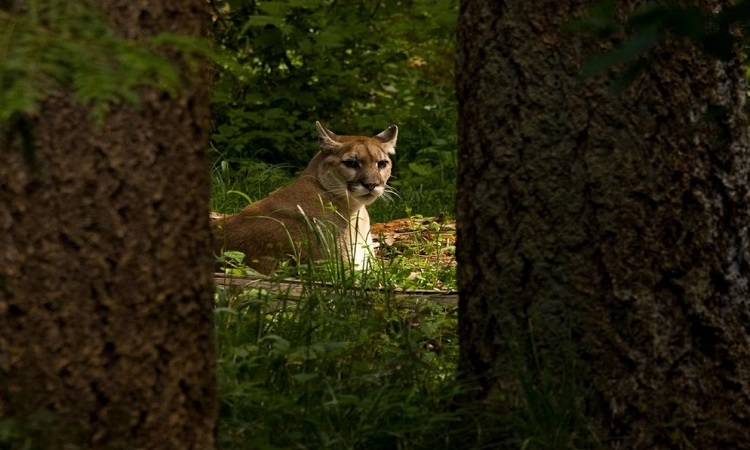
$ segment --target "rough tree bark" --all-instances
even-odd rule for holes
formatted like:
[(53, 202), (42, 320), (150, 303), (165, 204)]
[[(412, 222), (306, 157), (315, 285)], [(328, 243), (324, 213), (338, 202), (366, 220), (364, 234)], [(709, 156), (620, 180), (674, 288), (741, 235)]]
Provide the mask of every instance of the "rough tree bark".
[[(532, 345), (539, 359), (527, 363), (562, 379), (563, 368), (575, 367), (586, 395), (583, 409), (592, 429), (605, 447), (629, 449), (694, 448), (750, 448), (750, 355), (748, 297), (750, 274), (747, 227), (750, 222), (747, 187), (750, 163), (746, 120), (743, 113), (745, 93), (744, 69), (738, 58), (718, 63), (675, 37), (663, 42), (648, 58), (647, 67), (622, 94), (610, 94), (606, 77), (578, 80), (583, 62), (612, 44), (565, 32), (563, 26), (596, 1), (464, 0), (460, 11), (458, 63), (459, 139), (458, 248), (460, 299), (461, 368), (465, 377), (477, 385), (483, 397), (497, 389), (510, 394), (518, 375), (517, 348), (530, 358)], [(693, 3), (710, 11), (728, 2), (704, 0)], [(623, 14), (646, 2), (619, 1)]]
[[(46, 413), (53, 424), (34, 430), (32, 436), (42, 448), (69, 448), (209, 449), (215, 447), (216, 411), (212, 309), (212, 267), (208, 216), (207, 146), (209, 127), (209, 99), (206, 73), (187, 73), (179, 94), (172, 98), (144, 89), (140, 106), (116, 106), (100, 128), (93, 125), (88, 110), (63, 93), (46, 101), (33, 121), (34, 152), (39, 166), (33, 167), (24, 162), (19, 142), (0, 141), (0, 412), (0, 418), (14, 418), (17, 427), (29, 429), (35, 419)], [(115, 28), (127, 39), (137, 39), (163, 31), (200, 35), (207, 24), (204, 0), (121, 1), (98, 3)]]

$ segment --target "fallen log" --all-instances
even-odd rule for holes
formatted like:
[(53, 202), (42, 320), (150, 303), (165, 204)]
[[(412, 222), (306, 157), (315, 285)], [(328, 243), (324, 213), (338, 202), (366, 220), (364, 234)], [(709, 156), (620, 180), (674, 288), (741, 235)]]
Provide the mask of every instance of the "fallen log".
[[(253, 289), (264, 290), (271, 294), (282, 296), (286, 299), (295, 300), (303, 297), (311, 288), (333, 292), (338, 288), (332, 284), (304, 282), (298, 279), (289, 278), (281, 279), (273, 279), (265, 276), (241, 275), (231, 275), (220, 273), (214, 273), (214, 279), (217, 286), (226, 290), (248, 290)], [(417, 304), (424, 302), (431, 302), (446, 307), (458, 307), (458, 293), (454, 291), (423, 290), (361, 288), (365, 291), (385, 295), (390, 295), (394, 298), (410, 303)]]

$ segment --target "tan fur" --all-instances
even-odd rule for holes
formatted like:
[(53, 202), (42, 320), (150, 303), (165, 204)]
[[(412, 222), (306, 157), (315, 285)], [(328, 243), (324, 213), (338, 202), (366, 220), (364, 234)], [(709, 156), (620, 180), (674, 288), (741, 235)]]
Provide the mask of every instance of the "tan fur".
[[(241, 251), (246, 255), (245, 264), (262, 273), (270, 273), (276, 269), (280, 261), (297, 259), (302, 262), (326, 258), (326, 249), (332, 247), (331, 242), (321, 245), (319, 235), (332, 236), (342, 251), (344, 259), (363, 267), (371, 246), (369, 217), (365, 207), (382, 195), (391, 172), (390, 155), (394, 154), (398, 130), (395, 125), (373, 137), (353, 136), (338, 136), (317, 123), (320, 151), (311, 161), (298, 179), (291, 184), (246, 207), (240, 213), (215, 220), (214, 233), (216, 254), (229, 250)], [(312, 227), (320, 232), (310, 232)]]

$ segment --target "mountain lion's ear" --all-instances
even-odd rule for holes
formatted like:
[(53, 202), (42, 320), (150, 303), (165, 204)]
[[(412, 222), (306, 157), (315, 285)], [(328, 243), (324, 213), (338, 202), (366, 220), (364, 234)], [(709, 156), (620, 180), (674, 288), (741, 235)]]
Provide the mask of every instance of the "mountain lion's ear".
[(338, 141), (338, 136), (334, 133), (322, 126), (320, 122), (316, 121), (316, 126), (318, 133), (318, 140), (321, 151), (326, 152), (332, 151), (340, 148), (343, 144)]
[(396, 125), (392, 125), (382, 132), (373, 137), (382, 142), (385, 147), (387, 147), (389, 154), (395, 154), (395, 149), (397, 138), (398, 132), (398, 128)]

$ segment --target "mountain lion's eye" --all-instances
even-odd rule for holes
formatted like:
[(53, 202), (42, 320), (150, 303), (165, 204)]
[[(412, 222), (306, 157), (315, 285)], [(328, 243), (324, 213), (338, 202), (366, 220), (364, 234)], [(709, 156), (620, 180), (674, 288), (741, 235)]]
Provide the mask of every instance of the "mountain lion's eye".
[(357, 161), (355, 160), (343, 160), (342, 163), (346, 167), (355, 169), (359, 167), (359, 165)]
[(377, 162), (378, 168), (382, 169), (386, 167), (388, 164), (388, 160), (381, 160)]

